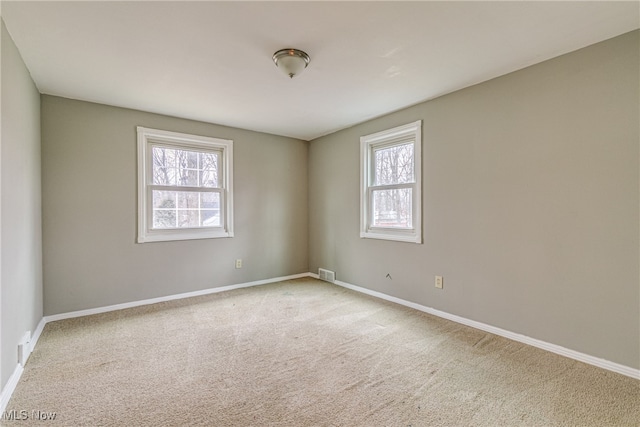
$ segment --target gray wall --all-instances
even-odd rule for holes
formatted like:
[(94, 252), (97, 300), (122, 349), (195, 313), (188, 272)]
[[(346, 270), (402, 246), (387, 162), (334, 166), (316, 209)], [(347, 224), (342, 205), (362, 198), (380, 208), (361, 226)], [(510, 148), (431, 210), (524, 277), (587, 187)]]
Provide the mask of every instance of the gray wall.
[[(43, 215), (45, 314), (49, 315), (307, 272), (308, 262), (307, 142), (293, 139), (125, 109), (42, 95)], [(234, 238), (136, 244), (137, 201), (136, 196), (136, 126), (140, 126), (234, 140)], [(235, 258), (243, 259), (243, 269), (235, 269)]]
[(0, 216), (1, 243), (0, 252), (1, 256), (0, 297), (1, 304), (0, 333), (1, 363), (0, 367), (1, 384), (3, 388), (17, 365), (17, 347), (26, 331), (34, 332), (43, 314), (42, 297), (41, 173), (40, 160), (40, 96), (16, 47), (2, 22), (1, 27), (1, 80), (2, 90), (0, 167), (1, 171)]
[[(325, 267), (337, 271), (338, 279), (640, 369), (639, 176), (639, 47), (637, 31), (476, 86), (383, 117), (308, 143), (293, 139), (38, 94), (3, 24), (2, 28), (1, 259), (1, 378), (3, 386), (15, 367), (17, 342), (27, 329), (33, 331), (43, 314), (41, 272), (44, 265), (44, 313), (48, 315), (294, 274)], [(136, 244), (136, 132), (136, 125), (235, 140), (235, 238), (224, 239)], [(423, 120), (423, 179), (424, 245), (358, 238), (359, 136), (417, 120)], [(445, 276), (444, 290), (432, 287), (435, 274)], [(42, 240), (40, 232), (40, 169), (42, 173)], [(235, 258), (244, 259), (244, 269), (234, 269)], [(40, 123), (42, 127), (42, 170), (40, 166)]]
[[(640, 368), (639, 184), (639, 32), (636, 31), (313, 141), (309, 149), (310, 180), (310, 271), (322, 267), (337, 271), (337, 279), (635, 368)], [(359, 238), (359, 136), (423, 119), (423, 213), (424, 245)], [(444, 275), (444, 290), (434, 289), (434, 275)]]

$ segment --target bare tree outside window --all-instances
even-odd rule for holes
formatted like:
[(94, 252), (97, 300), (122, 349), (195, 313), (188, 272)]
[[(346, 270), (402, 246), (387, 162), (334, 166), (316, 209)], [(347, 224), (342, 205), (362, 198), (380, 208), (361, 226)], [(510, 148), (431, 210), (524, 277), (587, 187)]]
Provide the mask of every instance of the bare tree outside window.
[(220, 183), (219, 172), (219, 164), (220, 152), (202, 152), (154, 146), (152, 150), (152, 173), (154, 186), (185, 187), (183, 191), (159, 190), (152, 190), (152, 228), (158, 229), (213, 227), (220, 226), (220, 193), (204, 191), (202, 189), (219, 188)]
[[(374, 149), (374, 171), (373, 186), (382, 186), (411, 183), (415, 182), (414, 171), (414, 144), (410, 143), (377, 149)], [(380, 227), (391, 227), (412, 228), (412, 188), (395, 188), (388, 189), (373, 190), (373, 225)]]

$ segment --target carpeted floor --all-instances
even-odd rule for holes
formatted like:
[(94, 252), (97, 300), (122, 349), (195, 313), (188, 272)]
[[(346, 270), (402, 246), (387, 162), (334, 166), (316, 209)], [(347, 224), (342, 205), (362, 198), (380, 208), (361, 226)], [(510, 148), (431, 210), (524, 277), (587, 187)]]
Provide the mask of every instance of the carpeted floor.
[[(3, 425), (126, 426), (596, 426), (640, 426), (640, 381), (585, 364), (442, 319), (312, 279), (301, 279), (56, 322), (47, 324), (6, 410), (27, 416), (27, 420), (3, 421)], [(44, 421), (33, 419), (41, 414), (56, 412), (55, 419)]]

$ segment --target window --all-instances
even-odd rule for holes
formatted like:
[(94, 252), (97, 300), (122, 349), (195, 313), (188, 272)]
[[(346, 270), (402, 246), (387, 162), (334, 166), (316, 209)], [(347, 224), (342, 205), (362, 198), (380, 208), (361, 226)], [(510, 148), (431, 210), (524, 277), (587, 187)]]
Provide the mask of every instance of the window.
[(229, 237), (233, 237), (232, 162), (233, 141), (137, 127), (138, 161), (138, 243), (161, 241)]
[(421, 120), (406, 125), (361, 137), (361, 226), (360, 237), (422, 243), (421, 224)]

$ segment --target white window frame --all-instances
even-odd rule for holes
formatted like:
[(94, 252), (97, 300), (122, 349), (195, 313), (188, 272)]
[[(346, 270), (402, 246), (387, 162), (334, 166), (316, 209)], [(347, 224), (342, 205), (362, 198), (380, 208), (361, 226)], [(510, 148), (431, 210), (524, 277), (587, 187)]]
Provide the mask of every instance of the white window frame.
[[(421, 169), (422, 159), (421, 153), (422, 143), (421, 120), (361, 137), (360, 142), (361, 159), (360, 164), (361, 177), (360, 200), (360, 238), (367, 238), (400, 241), (422, 244), (422, 173)], [(373, 226), (372, 215), (372, 193), (374, 189), (398, 188), (398, 185), (373, 186), (374, 170), (374, 150), (381, 147), (399, 145), (408, 143), (414, 143), (414, 183), (401, 185), (412, 189), (412, 228), (382, 227)]]
[[(147, 128), (137, 126), (138, 175), (138, 243), (184, 240), (233, 237), (233, 141), (229, 140)], [(153, 187), (152, 180), (152, 146), (160, 146), (179, 149), (189, 149), (197, 151), (209, 151), (214, 150), (221, 153), (220, 164), (222, 168), (221, 179), (221, 187), (215, 191), (221, 194), (221, 225), (217, 227), (184, 228), (172, 229), (152, 229), (152, 211), (151, 192)], [(174, 187), (179, 191), (180, 187)]]

